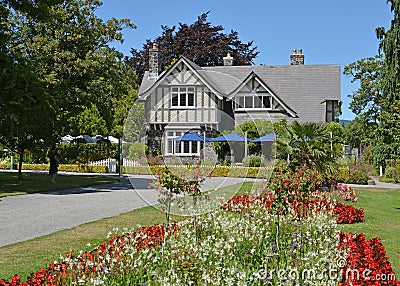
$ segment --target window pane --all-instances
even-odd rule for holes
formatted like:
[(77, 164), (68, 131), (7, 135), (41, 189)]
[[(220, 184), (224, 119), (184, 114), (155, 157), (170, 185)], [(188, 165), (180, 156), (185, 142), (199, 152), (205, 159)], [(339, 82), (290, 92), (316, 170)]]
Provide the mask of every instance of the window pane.
[(188, 93), (188, 106), (192, 106), (196, 105), (194, 103), (194, 93)]
[(172, 106), (178, 106), (178, 95), (177, 94), (173, 94), (172, 97)]
[(186, 106), (186, 93), (181, 93), (180, 96), (180, 106)]
[(238, 106), (239, 104), (238, 108), (243, 108), (244, 106), (244, 97), (242, 96), (240, 96), (237, 98)]
[(189, 141), (185, 141), (183, 142), (184, 146), (184, 150), (183, 153), (189, 153), (190, 148), (189, 150), (189, 144), (190, 142)]
[(192, 148), (191, 152), (193, 153), (197, 153), (197, 148), (198, 150), (197, 146), (199, 142), (194, 142), (193, 140), (192, 144)]
[(175, 153), (181, 153), (181, 146), (182, 142), (178, 141), (176, 141), (175, 144)]
[(173, 141), (171, 140), (167, 140), (167, 153), (173, 153)]
[(271, 97), (269, 96), (264, 96), (263, 99), (263, 107), (266, 108), (271, 108)]
[(326, 103), (326, 107), (327, 111), (332, 111), (333, 109), (333, 102), (331, 101), (327, 101)]
[(327, 111), (326, 116), (326, 122), (330, 122), (334, 121), (334, 113), (332, 112)]
[(263, 97), (261, 96), (257, 96), (255, 97), (254, 98), (254, 108), (262, 108), (262, 101)]
[(253, 108), (253, 97), (251, 96), (246, 96), (245, 99), (245, 108)]

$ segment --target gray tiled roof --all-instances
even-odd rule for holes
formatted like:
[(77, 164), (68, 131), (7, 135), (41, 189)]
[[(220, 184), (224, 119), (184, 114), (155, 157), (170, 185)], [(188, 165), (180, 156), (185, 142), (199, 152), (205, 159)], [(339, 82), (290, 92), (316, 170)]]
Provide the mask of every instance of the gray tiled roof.
[[(302, 120), (316, 121), (313, 115), (316, 110), (324, 107), (320, 104), (327, 100), (336, 100), (340, 101), (340, 65), (293, 65), (271, 66), (264, 65), (260, 66), (230, 66), (200, 67), (192, 62), (185, 58), (186, 63), (190, 65), (194, 71), (223, 95), (229, 97), (236, 88), (253, 72), (290, 108), (296, 112)], [(139, 91), (139, 96), (150, 88), (154, 84), (154, 80), (150, 79), (145, 75)]]

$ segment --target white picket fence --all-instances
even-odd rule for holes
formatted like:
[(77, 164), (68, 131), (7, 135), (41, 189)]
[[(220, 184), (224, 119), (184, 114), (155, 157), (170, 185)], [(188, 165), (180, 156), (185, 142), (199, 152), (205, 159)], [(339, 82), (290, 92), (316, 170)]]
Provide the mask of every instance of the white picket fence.
[(111, 173), (115, 173), (117, 172), (116, 163), (116, 159), (108, 158), (103, 160), (92, 162), (90, 162), (89, 165), (94, 165), (107, 166), (108, 168), (108, 172)]
[(141, 164), (136, 161), (124, 158), (123, 159), (123, 166), (140, 166)]

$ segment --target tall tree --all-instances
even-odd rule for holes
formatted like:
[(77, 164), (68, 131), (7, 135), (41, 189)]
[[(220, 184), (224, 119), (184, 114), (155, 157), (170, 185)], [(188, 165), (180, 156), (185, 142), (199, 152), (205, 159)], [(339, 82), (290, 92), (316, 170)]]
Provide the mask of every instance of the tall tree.
[(19, 168), (18, 177), (22, 181), (22, 163), (24, 150), (39, 144), (41, 140), (47, 140), (51, 132), (50, 119), (54, 117), (54, 111), (52, 107), (53, 101), (46, 89), (43, 81), (36, 72), (34, 63), (30, 60), (29, 56), (22, 48), (24, 44), (23, 39), (18, 37), (23, 29), (20, 23), (29, 21), (33, 23), (45, 22), (49, 20), (49, 13), (50, 6), (62, 2), (58, 0), (47, 0), (25, 1), (6, 0), (1, 2), (0, 9), (0, 143), (19, 155)]
[(387, 0), (387, 3), (390, 3), (393, 16), (390, 28), (386, 31), (382, 26), (376, 29), (378, 39), (380, 40), (380, 51), (384, 53), (384, 58), (382, 72), (382, 94), (381, 103), (382, 113), (379, 119), (378, 138), (377, 147), (374, 152), (376, 164), (385, 166), (385, 159), (398, 159), (400, 156), (398, 149), (400, 146), (400, 130), (398, 129), (400, 117), (399, 115), (400, 97), (400, 52), (400, 0)]
[[(113, 19), (104, 22), (93, 13), (102, 3), (96, 0), (64, 0), (61, 4), (47, 5), (45, 21), (41, 19), (36, 11), (32, 17), (24, 10), (15, 9), (11, 6), (7, 7), (0, 6), (0, 12), (3, 20), (0, 24), (0, 36), (7, 40), (6, 44), (1, 43), (0, 59), (2, 63), (0, 77), (0, 142), (12, 149), (18, 148), (21, 162), (24, 150), (40, 140), (57, 140), (57, 136), (67, 131), (73, 134), (82, 131), (69, 124), (73, 120), (80, 123), (74, 126), (88, 126), (93, 117), (88, 115), (88, 110), (98, 111), (99, 120), (108, 132), (113, 129), (113, 116), (119, 100), (127, 96), (135, 87), (135, 74), (122, 60), (123, 54), (110, 47), (112, 41), (122, 41), (121, 29), (134, 26), (129, 19)], [(50, 0), (28, 1), (36, 8), (39, 2), (54, 3)], [(27, 1), (8, 1), (12, 3), (23, 3)]]
[(390, 29), (386, 31), (383, 27), (378, 27), (376, 30), (377, 36), (380, 41), (380, 45), (379, 47), (380, 51), (384, 53), (384, 59), (383, 80), (382, 84), (383, 94), (383, 99), (382, 104), (385, 109), (389, 108), (395, 100), (400, 100), (400, 95), (399, 91), (400, 83), (400, 68), (399, 64), (400, 60), (400, 55), (398, 51), (400, 47), (400, 0), (387, 0), (387, 3), (391, 3), (391, 10), (393, 13), (393, 20), (392, 18)]
[(380, 103), (382, 91), (381, 87), (382, 83), (381, 77), (383, 60), (381, 54), (376, 56), (362, 59), (348, 65), (344, 69), (344, 74), (352, 77), (352, 82), (359, 81), (360, 87), (354, 92), (347, 96), (351, 98), (350, 109), (359, 117), (363, 118), (368, 122), (377, 122), (380, 111)]
[[(114, 18), (104, 22), (93, 13), (102, 3), (96, 0), (82, 0), (78, 1), (66, 0), (62, 5), (53, 6), (51, 12), (53, 16), (50, 22), (42, 23), (30, 27), (24, 35), (29, 43), (28, 52), (36, 63), (38, 73), (45, 79), (48, 89), (55, 99), (58, 109), (55, 130), (59, 133), (70, 133), (78, 136), (80, 130), (71, 128), (68, 123), (75, 117), (82, 121), (82, 114), (88, 109), (92, 109), (94, 104), (109, 131), (113, 130), (113, 117), (118, 100), (124, 98), (134, 87), (135, 76), (132, 70), (125, 65), (122, 59), (124, 55), (108, 45), (114, 41), (123, 41), (121, 30), (128, 27), (134, 28), (129, 19), (118, 20)], [(57, 131), (57, 126), (61, 127)]]
[(162, 26), (162, 35), (156, 38), (152, 41), (148, 39), (141, 50), (131, 49), (131, 56), (125, 58), (125, 62), (131, 66), (138, 76), (138, 83), (140, 84), (144, 73), (148, 68), (149, 55), (148, 51), (152, 46), (154, 42), (158, 44), (163, 57), (164, 65), (168, 65), (175, 59), (184, 56), (191, 60), (200, 66), (217, 66), (223, 64), (223, 57), (230, 53), (234, 59), (234, 65), (249, 65), (253, 63), (253, 59), (260, 53), (256, 51), (257, 47), (253, 47), (253, 41), (245, 43), (239, 40), (238, 32), (232, 30), (229, 34), (223, 33), (224, 29), (221, 25), (214, 26), (207, 20), (208, 12), (198, 17), (197, 21), (190, 25), (179, 23), (179, 27), (176, 31), (176, 26), (170, 27), (166, 26)]

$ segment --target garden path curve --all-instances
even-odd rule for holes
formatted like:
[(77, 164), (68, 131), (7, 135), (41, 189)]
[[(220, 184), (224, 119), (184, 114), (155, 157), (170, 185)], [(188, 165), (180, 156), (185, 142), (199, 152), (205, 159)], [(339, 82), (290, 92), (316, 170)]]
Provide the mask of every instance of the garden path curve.
[[(157, 203), (157, 195), (155, 189), (148, 189), (148, 185), (152, 182), (153, 176), (136, 176), (129, 179), (124, 177), (117, 183), (78, 188), (42, 193), (6, 197), (0, 198), (0, 247), (46, 235), (62, 230), (67, 229), (86, 223), (117, 215)], [(238, 178), (208, 178), (202, 185), (202, 190), (208, 190), (236, 184), (254, 179)]]

